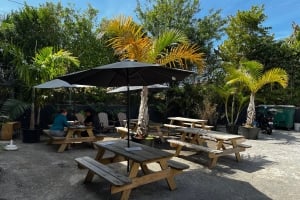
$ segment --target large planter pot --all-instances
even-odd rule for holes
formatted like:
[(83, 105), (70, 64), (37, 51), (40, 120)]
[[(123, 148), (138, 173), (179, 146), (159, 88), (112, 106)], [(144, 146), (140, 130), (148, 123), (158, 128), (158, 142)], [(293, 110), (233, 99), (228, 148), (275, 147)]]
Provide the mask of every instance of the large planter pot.
[(228, 124), (226, 126), (226, 132), (232, 134), (236, 134), (237, 136), (239, 127), (238, 125), (234, 125)]
[(40, 130), (36, 129), (23, 129), (22, 134), (22, 141), (25, 143), (36, 143), (40, 141)]
[(142, 138), (137, 138), (133, 136), (132, 135), (131, 139), (134, 143), (135, 142), (145, 145), (152, 147), (154, 147), (154, 139), (156, 139), (152, 137)]
[(242, 135), (247, 139), (258, 139), (258, 135), (260, 130), (260, 128), (252, 127), (248, 127), (240, 126), (239, 131), (240, 135)]

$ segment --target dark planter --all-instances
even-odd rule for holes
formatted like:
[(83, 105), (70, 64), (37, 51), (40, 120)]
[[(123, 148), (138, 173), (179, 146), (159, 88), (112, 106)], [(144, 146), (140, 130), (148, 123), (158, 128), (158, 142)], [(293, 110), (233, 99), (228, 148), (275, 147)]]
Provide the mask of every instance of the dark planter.
[(260, 130), (260, 128), (248, 127), (240, 126), (240, 135), (242, 135), (247, 139), (258, 139), (258, 135)]
[(23, 129), (22, 134), (22, 141), (25, 143), (36, 143), (40, 141), (40, 130), (36, 129)]
[(227, 124), (226, 127), (226, 132), (232, 134), (236, 134), (237, 136), (239, 127), (238, 125), (231, 125)]
[(131, 139), (134, 143), (135, 142), (145, 145), (152, 147), (154, 147), (154, 139), (156, 139), (152, 137), (142, 138), (137, 138), (133, 136), (132, 135)]

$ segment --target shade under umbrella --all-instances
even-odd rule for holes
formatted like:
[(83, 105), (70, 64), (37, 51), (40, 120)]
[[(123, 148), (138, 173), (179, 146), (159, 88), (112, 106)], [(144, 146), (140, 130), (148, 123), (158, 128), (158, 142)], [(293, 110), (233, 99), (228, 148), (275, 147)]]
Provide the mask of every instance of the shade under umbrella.
[[(127, 86), (121, 86), (123, 87), (119, 87), (109, 91), (106, 93), (116, 93), (127, 92)], [(163, 89), (170, 88), (166, 85), (159, 84), (156, 84), (147, 86), (149, 89)], [(138, 90), (142, 90), (143, 86), (130, 86), (129, 89), (131, 91)]]
[[(185, 70), (173, 69), (164, 67), (158, 64), (154, 64), (138, 62), (128, 61), (122, 61), (86, 70), (72, 73), (60, 77), (58, 78), (73, 84), (79, 84), (99, 86), (106, 87), (110, 87), (127, 86), (127, 124), (130, 120), (130, 98), (129, 100), (130, 93), (129, 86), (144, 86), (169, 82), (174, 81), (180, 81), (189, 75), (193, 73), (193, 72)], [(128, 147), (130, 146), (129, 139), (129, 123), (128, 126)]]

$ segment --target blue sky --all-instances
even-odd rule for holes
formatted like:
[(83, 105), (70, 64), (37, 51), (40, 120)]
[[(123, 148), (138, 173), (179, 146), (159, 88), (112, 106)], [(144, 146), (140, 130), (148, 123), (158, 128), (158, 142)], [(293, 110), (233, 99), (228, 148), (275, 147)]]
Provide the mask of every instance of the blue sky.
[[(279, 39), (287, 37), (292, 33), (292, 22), (297, 22), (295, 23), (300, 24), (300, 0), (285, 0), (287, 1), (279, 0), (200, 0), (200, 5), (201, 9), (200, 16), (206, 15), (209, 9), (222, 9), (222, 15), (225, 16), (234, 15), (239, 10), (249, 10), (252, 5), (265, 5), (265, 13), (268, 17), (264, 25), (272, 27), (270, 32), (275, 34), (275, 38)], [(99, 20), (103, 17), (110, 18), (121, 14), (135, 16), (134, 10), (136, 6), (136, 0), (72, 0), (74, 1), (66, 0), (55, 0), (51, 2), (62, 2), (65, 6), (68, 3), (74, 4), (76, 8), (84, 10), (87, 7), (88, 3), (92, 5), (95, 8), (99, 10)], [(0, 0), (0, 14), (2, 15), (8, 13), (12, 10), (17, 10), (22, 7), (22, 3), (27, 2), (28, 5), (37, 6), (47, 1), (43, 0)]]

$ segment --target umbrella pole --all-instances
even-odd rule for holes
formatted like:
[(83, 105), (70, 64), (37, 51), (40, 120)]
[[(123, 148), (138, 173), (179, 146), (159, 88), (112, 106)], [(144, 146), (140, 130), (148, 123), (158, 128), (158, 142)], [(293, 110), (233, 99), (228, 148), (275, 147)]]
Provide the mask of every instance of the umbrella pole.
[[(129, 143), (130, 137), (130, 91), (129, 86), (130, 88), (129, 80), (128, 69), (126, 69), (127, 81), (127, 145), (129, 149), (130, 145), (130, 141)], [(129, 172), (130, 168), (130, 163), (128, 158), (127, 165), (127, 172)]]
[(130, 147), (129, 138), (130, 140), (130, 95), (129, 84), (127, 87), (127, 134), (128, 138), (127, 143), (128, 141), (127, 146)]

